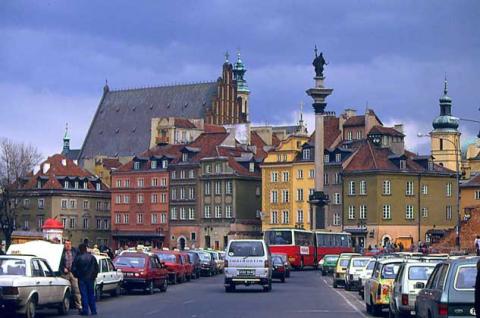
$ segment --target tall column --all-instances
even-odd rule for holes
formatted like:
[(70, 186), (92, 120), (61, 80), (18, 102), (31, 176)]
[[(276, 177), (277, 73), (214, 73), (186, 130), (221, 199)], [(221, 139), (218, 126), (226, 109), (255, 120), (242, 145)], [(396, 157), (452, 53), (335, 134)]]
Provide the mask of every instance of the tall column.
[(311, 205), (312, 216), (311, 219), (311, 226), (312, 230), (319, 228), (325, 228), (326, 224), (325, 206), (328, 202), (328, 197), (324, 192), (324, 118), (325, 108), (327, 104), (325, 100), (333, 91), (333, 89), (325, 88), (324, 83), (323, 68), (326, 64), (321, 52), (320, 56), (317, 56), (317, 51), (315, 48), (315, 59), (313, 63), (315, 67), (316, 76), (314, 77), (315, 87), (309, 89), (305, 92), (313, 99), (313, 106), (315, 114), (315, 180), (315, 190), (313, 194), (309, 196), (309, 201)]

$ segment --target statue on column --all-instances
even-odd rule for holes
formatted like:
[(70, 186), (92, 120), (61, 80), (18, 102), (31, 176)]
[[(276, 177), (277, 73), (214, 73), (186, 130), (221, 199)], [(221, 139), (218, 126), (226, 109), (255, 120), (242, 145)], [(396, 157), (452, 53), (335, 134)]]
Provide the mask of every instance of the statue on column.
[(318, 53), (317, 47), (315, 45), (315, 58), (312, 64), (314, 64), (313, 65), (315, 69), (316, 77), (323, 77), (324, 66), (328, 64), (324, 58), (323, 56), (323, 52), (321, 52), (319, 56), (317, 53)]

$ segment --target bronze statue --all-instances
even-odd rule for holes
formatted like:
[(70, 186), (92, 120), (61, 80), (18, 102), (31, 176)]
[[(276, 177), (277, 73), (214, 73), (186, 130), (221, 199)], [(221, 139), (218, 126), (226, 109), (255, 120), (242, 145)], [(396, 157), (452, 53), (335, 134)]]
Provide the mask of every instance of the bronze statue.
[(323, 53), (322, 51), (318, 57), (317, 52), (317, 48), (315, 45), (315, 58), (312, 64), (314, 64), (313, 65), (315, 69), (316, 77), (323, 77), (324, 66), (329, 64), (324, 60)]

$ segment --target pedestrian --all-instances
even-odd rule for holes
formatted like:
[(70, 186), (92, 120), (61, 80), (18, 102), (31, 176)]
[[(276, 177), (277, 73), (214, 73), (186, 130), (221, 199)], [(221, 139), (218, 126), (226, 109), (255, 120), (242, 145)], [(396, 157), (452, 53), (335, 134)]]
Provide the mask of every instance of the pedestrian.
[(477, 235), (475, 240), (474, 243), (475, 248), (476, 252), (476, 255), (479, 256), (480, 256), (480, 236), (478, 235)]
[(399, 245), (399, 251), (402, 252), (404, 251), (404, 246), (402, 242), (400, 242)]
[(476, 316), (478, 318), (480, 318), (480, 259), (477, 263), (477, 272), (475, 286), (474, 305)]
[(74, 261), (78, 254), (78, 251), (74, 248), (72, 248), (72, 244), (70, 240), (65, 240), (64, 244), (64, 248), (60, 262), (59, 270), (62, 277), (70, 282), (72, 288), (72, 292), (74, 299), (75, 307), (80, 313), (82, 310), (82, 306), (80, 293), (77, 278), (73, 275), (72, 270), (72, 266)]
[(96, 304), (95, 300), (94, 287), (95, 282), (99, 269), (98, 264), (94, 256), (88, 253), (87, 252), (87, 246), (84, 244), (80, 244), (79, 249), (80, 255), (77, 256), (73, 264), (72, 268), (73, 274), (77, 277), (81, 295), (82, 305), (82, 310), (81, 315), (88, 315), (89, 309), (92, 315), (97, 315)]
[(5, 252), (3, 250), (3, 243), (0, 243), (0, 255), (5, 255)]

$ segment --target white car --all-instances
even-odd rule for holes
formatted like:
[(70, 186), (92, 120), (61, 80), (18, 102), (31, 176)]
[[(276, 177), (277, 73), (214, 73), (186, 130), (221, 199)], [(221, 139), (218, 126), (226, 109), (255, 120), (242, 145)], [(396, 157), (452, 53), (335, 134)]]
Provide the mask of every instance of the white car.
[(231, 240), (228, 245), (227, 249), (227, 253), (225, 257), (225, 264), (224, 273), (225, 277), (224, 284), (226, 292), (231, 292), (235, 290), (237, 285), (243, 285), (247, 286), (256, 284), (263, 286), (263, 291), (268, 292), (272, 290), (272, 264), (270, 252), (266, 244), (263, 240), (251, 240), (246, 239), (242, 240)]
[[(29, 255), (5, 255), (0, 257), (0, 310), (13, 311), (23, 315), (28, 318), (35, 317), (38, 308), (57, 308), (60, 315), (64, 315), (68, 313), (70, 305), (70, 299), (71, 289), (69, 281), (56, 276), (45, 259)], [(0, 316), (7, 317), (2, 315), (0, 311)]]
[(345, 281), (344, 285), (346, 291), (353, 290), (357, 290), (360, 288), (361, 276), (365, 270), (368, 264), (371, 259), (370, 257), (355, 256), (350, 259), (347, 269), (345, 277)]
[(113, 296), (117, 296), (120, 294), (123, 281), (123, 274), (120, 270), (116, 270), (110, 258), (105, 254), (93, 254), (97, 261), (99, 266), (99, 272), (97, 276), (95, 288), (95, 295), (97, 300), (100, 300), (103, 293), (109, 293)]
[(367, 280), (372, 276), (374, 267), (377, 260), (375, 258), (371, 258), (367, 265), (364, 269), (360, 274), (359, 283), (359, 295), (360, 295), (363, 300), (364, 298), (364, 285)]

